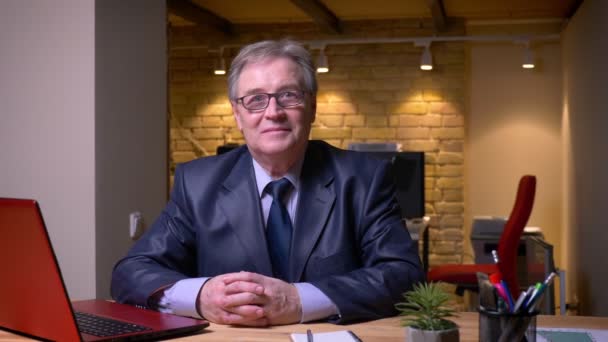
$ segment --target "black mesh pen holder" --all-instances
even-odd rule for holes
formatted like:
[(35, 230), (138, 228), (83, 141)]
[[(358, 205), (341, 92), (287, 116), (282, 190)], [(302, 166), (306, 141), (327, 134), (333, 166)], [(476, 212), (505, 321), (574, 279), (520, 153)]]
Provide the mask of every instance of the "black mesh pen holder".
[(479, 341), (488, 342), (536, 342), (536, 318), (539, 312), (535, 311), (531, 313), (527, 312), (517, 314), (505, 312), (493, 311), (480, 307), (479, 310)]

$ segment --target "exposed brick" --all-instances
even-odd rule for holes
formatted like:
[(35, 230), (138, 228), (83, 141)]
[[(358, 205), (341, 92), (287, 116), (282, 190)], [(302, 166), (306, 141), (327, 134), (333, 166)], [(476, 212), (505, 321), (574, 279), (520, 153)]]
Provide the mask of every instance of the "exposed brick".
[(387, 109), (389, 114), (423, 114), (427, 113), (427, 103), (423, 102), (406, 102), (404, 103), (400, 103), (390, 104)]
[(380, 115), (385, 115), (386, 113), (384, 104), (380, 103), (361, 102), (358, 106), (360, 115), (361, 114), (363, 114), (367, 116)]
[(445, 115), (443, 118), (443, 126), (446, 127), (460, 127), (464, 126), (464, 117), (461, 115)]
[(400, 117), (397, 115), (393, 115), (389, 116), (389, 127), (400, 127)]
[(371, 100), (386, 103), (384, 102), (389, 102), (394, 100), (394, 97), (393, 92), (385, 91), (376, 91), (372, 93)]
[(418, 115), (399, 115), (399, 125), (403, 127), (416, 127), (421, 126), (422, 118), (422, 116)]
[[(428, 177), (434, 177), (436, 174), (436, 165), (427, 163), (425, 163), (425, 176)], [(425, 159), (426, 161), (427, 157), (425, 154)]]
[(464, 152), (464, 141), (460, 140), (446, 140), (441, 142), (439, 147), (441, 151), (448, 152)]
[(438, 101), (442, 101), (443, 99), (443, 97), (439, 91), (435, 90), (426, 90), (422, 92), (422, 95), (423, 101), (432, 102)]
[(223, 127), (223, 118), (220, 116), (203, 116), (201, 120), (201, 125), (206, 128), (209, 127)]
[(226, 104), (202, 104), (198, 106), (196, 111), (198, 116), (199, 115), (203, 116), (206, 115), (232, 115), (232, 109), (230, 105), (231, 104), (224, 103)]
[(441, 218), (440, 222), (440, 226), (443, 228), (448, 227), (460, 227), (463, 225), (464, 221), (463, 217), (460, 215), (445, 215)]
[(369, 127), (386, 127), (388, 121), (386, 116), (368, 116), (366, 119), (366, 126)]
[(354, 104), (345, 102), (343, 103), (317, 103), (317, 112), (324, 114), (352, 114), (356, 113), (356, 108)]
[(430, 202), (438, 201), (442, 200), (442, 195), (440, 190), (435, 189), (425, 190), (425, 201)]
[(451, 164), (447, 165), (438, 165), (437, 168), (437, 173), (435, 173), (439, 176), (463, 176), (463, 166), (461, 165), (454, 165)]
[(405, 150), (412, 151), (433, 152), (438, 150), (439, 145), (438, 141), (424, 140), (408, 140), (403, 142), (403, 149)]
[(179, 141), (175, 141), (174, 150), (175, 151), (192, 151), (193, 147), (191, 143), (187, 140), (177, 140)]
[(195, 107), (189, 104), (172, 104), (171, 107), (171, 113), (172, 115), (177, 117), (194, 116), (195, 114)]
[(212, 139), (223, 138), (224, 133), (223, 129), (219, 128), (198, 128), (193, 130), (193, 137), (197, 139)]
[(194, 58), (171, 58), (169, 61), (169, 69), (172, 70), (194, 70), (198, 69), (199, 61), (198, 59)]
[(351, 95), (349, 92), (341, 91), (330, 91), (324, 90), (326, 91), (320, 91), (317, 95), (317, 100), (319, 103), (324, 102), (328, 103), (339, 102), (350, 102), (351, 100)]
[(189, 116), (185, 117), (182, 117), (178, 119), (180, 123), (183, 128), (197, 128), (202, 126), (201, 121), (199, 117)]
[(445, 254), (449, 255), (450, 254), (454, 254), (456, 251), (455, 245), (453, 241), (438, 241), (434, 243), (433, 244), (433, 252), (437, 254)]
[(438, 157), (437, 162), (439, 164), (462, 164), (463, 162), (463, 157), (461, 153), (440, 153)]
[(320, 115), (318, 116), (317, 117), (317, 121), (321, 124), (328, 127), (342, 127), (344, 122), (344, 116), (340, 115)]
[(429, 138), (430, 134), (430, 129), (426, 127), (420, 127), (416, 128), (399, 128), (397, 132), (397, 138), (402, 139), (425, 139)]
[(452, 241), (456, 243), (455, 247), (460, 250), (460, 242), (464, 240), (463, 239), (464, 235), (462, 229), (459, 227), (457, 227), (447, 226), (451, 228), (445, 229), (442, 228), (440, 232), (439, 233), (438, 238), (444, 241)]
[(192, 160), (196, 158), (196, 156), (193, 152), (187, 151), (176, 151), (171, 153), (171, 158), (173, 162), (177, 163), (181, 163), (186, 162)]
[(364, 139), (384, 139), (391, 140), (395, 138), (395, 129), (391, 128), (353, 128), (353, 138)]
[(431, 136), (432, 138), (441, 139), (464, 139), (464, 128), (462, 127), (458, 127), (456, 128), (433, 128), (431, 131)]
[(463, 185), (463, 182), (461, 178), (457, 177), (442, 177), (437, 180), (437, 186), (441, 189), (462, 189)]
[(438, 214), (463, 214), (464, 210), (464, 206), (462, 203), (442, 202), (437, 202), (439, 203), (435, 203), (435, 208)]
[(460, 190), (444, 190), (443, 195), (443, 200), (447, 202), (460, 202), (464, 200), (463, 192)]
[(343, 139), (351, 137), (351, 129), (343, 128), (313, 128), (311, 131), (311, 138), (320, 140), (331, 139)]

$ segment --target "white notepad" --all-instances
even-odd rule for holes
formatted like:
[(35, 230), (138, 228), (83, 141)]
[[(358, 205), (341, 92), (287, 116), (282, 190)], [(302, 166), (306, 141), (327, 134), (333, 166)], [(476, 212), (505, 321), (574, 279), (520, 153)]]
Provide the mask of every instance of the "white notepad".
[[(313, 342), (359, 342), (362, 341), (353, 333), (349, 331), (345, 330), (340, 331), (313, 333)], [(306, 333), (293, 333), (290, 335), (293, 342), (306, 342), (308, 341)]]

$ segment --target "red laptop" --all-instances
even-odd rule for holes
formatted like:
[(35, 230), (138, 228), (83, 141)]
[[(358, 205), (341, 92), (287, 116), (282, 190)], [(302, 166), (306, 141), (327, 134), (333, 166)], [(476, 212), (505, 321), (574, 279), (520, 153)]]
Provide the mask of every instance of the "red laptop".
[(38, 204), (33, 200), (9, 199), (0, 197), (0, 328), (33, 337), (58, 341), (111, 341), (156, 339), (184, 335), (201, 331), (210, 324), (206, 320), (197, 320), (102, 300), (90, 300), (70, 302), (56, 258), (50, 242)]

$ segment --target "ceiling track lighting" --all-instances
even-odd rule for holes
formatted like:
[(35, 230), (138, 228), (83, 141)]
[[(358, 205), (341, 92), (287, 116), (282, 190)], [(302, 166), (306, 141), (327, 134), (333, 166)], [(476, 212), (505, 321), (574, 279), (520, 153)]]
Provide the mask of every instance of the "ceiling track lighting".
[(428, 71), (433, 69), (433, 66), (432, 55), (430, 50), (430, 46), (426, 46), (421, 57), (420, 68), (422, 70)]
[(433, 59), (432, 54), (430, 48), (431, 44), (431, 40), (420, 40), (422, 41), (418, 41), (414, 42), (414, 45), (424, 47), (423, 54), (422, 52), (420, 63), (420, 69), (426, 71), (434, 70), (433, 69)]
[[(301, 41), (302, 44), (308, 45), (310, 50), (320, 50), (316, 60), (317, 68), (317, 73), (324, 73), (329, 72), (328, 60), (324, 50), (327, 45), (381, 44), (404, 43), (412, 43), (418, 47), (424, 47), (421, 58), (420, 65), (420, 69), (425, 70), (432, 70), (434, 66), (432, 53), (430, 47), (433, 42), (511, 42), (515, 44), (525, 44), (523, 68), (530, 69), (535, 67), (534, 53), (530, 47), (532, 42), (555, 41), (559, 41), (561, 38), (559, 34), (551, 34), (547, 35), (522, 36), (506, 35), (488, 35), (466, 36), (401, 37), (385, 38), (362, 38), (340, 39), (317, 40)], [(223, 57), (223, 48), (240, 48), (242, 44), (226, 44), (219, 47), (219, 57), (214, 63), (214, 74), (219, 75), (226, 75), (226, 63)], [(191, 46), (172, 47), (172, 50), (204, 48), (213, 51), (208, 45), (197, 45)]]
[(317, 70), (316, 68), (317, 73), (325, 73), (329, 72), (329, 70), (328, 61), (326, 56), (322, 50), (317, 59)]
[(535, 62), (534, 53), (530, 47), (530, 46), (529, 42), (526, 42), (525, 45), (524, 55), (523, 57), (522, 68), (527, 69), (531, 69), (535, 68)]
[(213, 71), (215, 75), (225, 75), (226, 73), (226, 65), (225, 60), (223, 56), (223, 48), (222, 46), (219, 50), (219, 54), (218, 58), (214, 61), (214, 71)]

